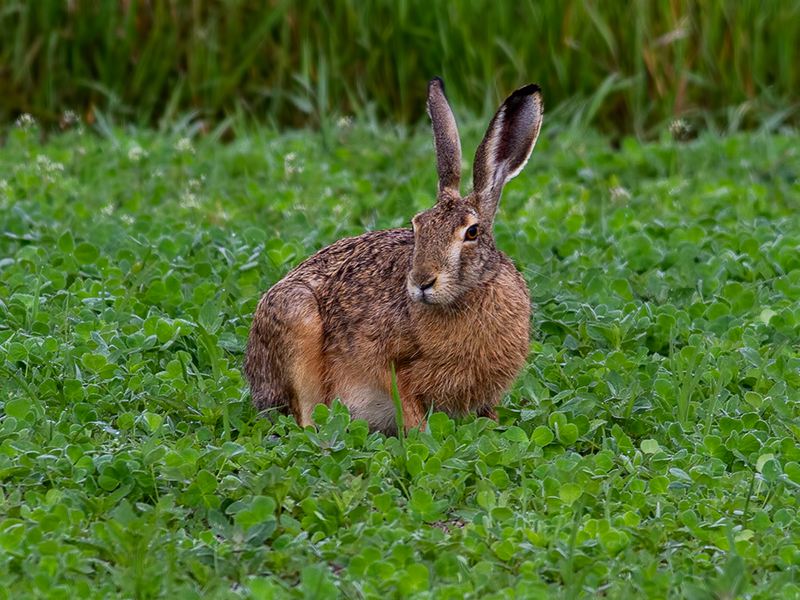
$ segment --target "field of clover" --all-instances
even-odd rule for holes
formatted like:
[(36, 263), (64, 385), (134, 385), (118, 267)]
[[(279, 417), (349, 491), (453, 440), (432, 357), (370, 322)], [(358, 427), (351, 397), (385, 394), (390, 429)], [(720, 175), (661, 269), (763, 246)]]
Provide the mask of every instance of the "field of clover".
[[(29, 121), (11, 129), (0, 149), (0, 598), (595, 598), (799, 598), (800, 586), (800, 141), (796, 134), (704, 136), (686, 143), (621, 141), (618, 147), (597, 135), (548, 124), (526, 170), (506, 189), (496, 224), (497, 241), (526, 275), (535, 309), (529, 362), (500, 410), (500, 423), (471, 418), (458, 422), (434, 413), (426, 430), (400, 438), (371, 434), (339, 405), (317, 407), (317, 429), (300, 430), (290, 418), (255, 414), (240, 371), (244, 343), (258, 295), (307, 255), (340, 237), (376, 228), (403, 226), (435, 197), (435, 171), (429, 130), (379, 128), (343, 121), (323, 134), (247, 129), (223, 144), (215, 135), (195, 136), (189, 127), (160, 132), (102, 127), (99, 133), (75, 129), (47, 138)], [(469, 156), (483, 131), (468, 126), (464, 149)]]

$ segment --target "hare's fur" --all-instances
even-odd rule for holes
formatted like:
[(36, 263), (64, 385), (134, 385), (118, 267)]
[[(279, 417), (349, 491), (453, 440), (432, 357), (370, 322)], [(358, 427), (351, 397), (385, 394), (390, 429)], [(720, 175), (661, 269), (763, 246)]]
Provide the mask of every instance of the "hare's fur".
[[(288, 408), (302, 426), (310, 424), (314, 406), (340, 397), (354, 418), (365, 418), (373, 429), (394, 432), (395, 414), (391, 392), (391, 364), (395, 366), (406, 428), (420, 425), (430, 407), (456, 416), (471, 412), (495, 418), (495, 408), (525, 362), (529, 343), (530, 300), (525, 282), (510, 260), (495, 248), (490, 229), (503, 184), (522, 168), (535, 141), (541, 119), (541, 101), (536, 87), (520, 89), (501, 106), (477, 154), (473, 193), (462, 199), (459, 194), (460, 150), (455, 123), (438, 79), (429, 87), (429, 112), (433, 121), (440, 189), (437, 205), (413, 218), (414, 229), (379, 230), (339, 241), (311, 256), (270, 289), (258, 303), (246, 350), (245, 371), (257, 409)], [(474, 224), (482, 232), (474, 242), (465, 232)]]

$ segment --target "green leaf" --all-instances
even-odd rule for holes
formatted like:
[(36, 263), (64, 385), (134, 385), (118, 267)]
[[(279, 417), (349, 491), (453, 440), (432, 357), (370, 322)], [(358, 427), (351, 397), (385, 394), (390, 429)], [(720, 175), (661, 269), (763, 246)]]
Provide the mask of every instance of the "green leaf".
[(420, 456), (416, 455), (409, 455), (406, 461), (406, 469), (411, 476), (414, 477), (420, 474), (423, 470), (423, 462)]
[(58, 238), (58, 247), (60, 251), (66, 254), (71, 254), (75, 248), (75, 244), (71, 232), (66, 231)]
[(117, 488), (120, 482), (117, 478), (110, 475), (105, 474), (101, 474), (98, 478), (98, 483), (101, 488), (106, 491), (112, 491)]
[(425, 515), (433, 511), (434, 507), (434, 500), (432, 495), (426, 490), (419, 488), (417, 488), (412, 491), (410, 506), (416, 512)]
[(492, 549), (496, 556), (502, 561), (510, 561), (515, 555), (515, 551), (516, 549), (513, 543), (509, 540), (501, 540), (503, 541), (498, 541), (492, 544)]
[(305, 567), (301, 570), (300, 581), (300, 587), (304, 599), (313, 600), (338, 597), (338, 592), (327, 568), (321, 565), (310, 565)]
[(781, 475), (781, 470), (780, 463), (775, 459), (771, 459), (764, 464), (762, 470), (762, 474), (764, 478), (767, 482), (775, 482)]
[(409, 595), (427, 590), (430, 585), (430, 575), (426, 566), (419, 563), (415, 563), (407, 566), (403, 575), (399, 583), (401, 591), (404, 597), (408, 597)]
[(268, 244), (267, 255), (274, 265), (278, 267), (282, 266), (292, 260), (295, 255), (295, 251), (291, 245), (283, 243), (278, 240), (273, 240)]
[(651, 439), (646, 439), (642, 441), (640, 446), (643, 453), (646, 454), (654, 454), (660, 451), (660, 446), (657, 440)]
[(670, 468), (668, 472), (676, 478), (686, 482), (691, 482), (692, 480), (691, 476), (683, 470), (679, 468)]
[(234, 521), (245, 530), (274, 519), (274, 514), (277, 504), (273, 498), (265, 496), (255, 496), (245, 508), (236, 513)]
[(430, 417), (428, 421), (428, 428), (433, 436), (438, 439), (442, 439), (448, 435), (451, 435), (455, 429), (455, 425), (452, 419), (447, 414), (440, 412), (434, 412)]
[(502, 434), (504, 438), (510, 441), (521, 443), (528, 443), (528, 439), (527, 435), (524, 430), (519, 427), (515, 426), (511, 426)]
[(202, 305), (198, 317), (198, 322), (207, 332), (211, 334), (215, 333), (221, 324), (222, 320), (219, 308), (216, 302), (212, 300), (209, 300)]
[(96, 373), (103, 369), (108, 363), (106, 356), (98, 353), (86, 353), (81, 358), (81, 362), (86, 369)]
[(574, 483), (566, 483), (561, 485), (559, 492), (560, 499), (566, 504), (571, 505), (582, 495), (583, 491), (582, 487)]
[(531, 436), (531, 439), (536, 446), (543, 447), (549, 445), (554, 439), (554, 435), (548, 427), (544, 426), (537, 426), (534, 430)]
[(510, 521), (514, 519), (515, 513), (511, 508), (505, 506), (493, 508), (490, 512), (492, 519), (498, 522)]
[(153, 433), (157, 431), (161, 425), (163, 421), (163, 416), (158, 414), (146, 411), (141, 415), (146, 425), (149, 432)]
[(496, 500), (495, 493), (490, 490), (486, 489), (487, 490), (482, 490), (477, 493), (476, 499), (479, 506), (487, 510), (491, 510), (496, 504)]
[(330, 415), (330, 409), (326, 404), (322, 403), (318, 403), (314, 408), (312, 412), (312, 418), (315, 423), (320, 426), (324, 425), (328, 422)]
[(784, 466), (784, 471), (787, 477), (792, 481), (800, 485), (800, 463), (792, 461), (788, 463)]
[(761, 474), (764, 464), (768, 461), (774, 459), (774, 454), (770, 453), (766, 453), (768, 454), (763, 454), (759, 456), (756, 462), (756, 470)]
[(6, 401), (4, 408), (5, 414), (7, 415), (21, 420), (25, 418), (31, 409), (31, 405), (28, 400), (21, 398), (18, 398)]
[(199, 488), (205, 493), (213, 493), (217, 488), (217, 480), (215, 476), (207, 470), (203, 469), (196, 474), (196, 482)]
[(667, 491), (669, 484), (669, 479), (664, 476), (654, 476), (648, 484), (649, 491), (653, 494), (663, 494)]
[(77, 262), (81, 264), (93, 264), (98, 258), (100, 253), (96, 246), (87, 242), (80, 242), (74, 249), (74, 256)]
[(284, 588), (282, 588), (278, 582), (270, 578), (261, 577), (252, 579), (248, 582), (248, 586), (251, 598), (254, 600), (275, 600), (283, 597), (286, 592)]
[(616, 555), (629, 545), (630, 540), (625, 533), (615, 529), (610, 529), (602, 533), (599, 535), (601, 544), (607, 551), (610, 555)]
[(761, 441), (752, 432), (747, 432), (739, 439), (739, 443), (737, 445), (737, 449), (744, 454), (748, 454), (756, 451), (760, 449), (762, 445)]
[(574, 423), (567, 423), (557, 429), (559, 442), (566, 446), (569, 446), (573, 444), (577, 441), (579, 435), (579, 431), (577, 427)]

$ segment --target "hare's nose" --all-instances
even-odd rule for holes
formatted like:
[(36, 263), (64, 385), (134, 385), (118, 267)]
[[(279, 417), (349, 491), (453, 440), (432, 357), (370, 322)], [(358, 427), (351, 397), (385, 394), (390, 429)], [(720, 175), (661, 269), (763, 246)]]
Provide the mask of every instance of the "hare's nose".
[(421, 291), (424, 291), (431, 288), (435, 285), (437, 278), (436, 276), (431, 276), (427, 281), (418, 283), (418, 286)]

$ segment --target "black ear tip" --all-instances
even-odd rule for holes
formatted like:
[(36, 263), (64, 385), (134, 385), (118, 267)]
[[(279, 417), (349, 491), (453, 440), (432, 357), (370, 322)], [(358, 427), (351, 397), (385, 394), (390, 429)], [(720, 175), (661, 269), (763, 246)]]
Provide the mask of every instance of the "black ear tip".
[(443, 90), (444, 90), (445, 86), (444, 82), (442, 78), (438, 76), (435, 76), (430, 80), (428, 85), (429, 89), (435, 85), (437, 85)]
[(537, 84), (529, 84), (525, 86), (518, 89), (512, 93), (511, 97), (518, 97), (529, 96), (541, 93), (541, 87)]

